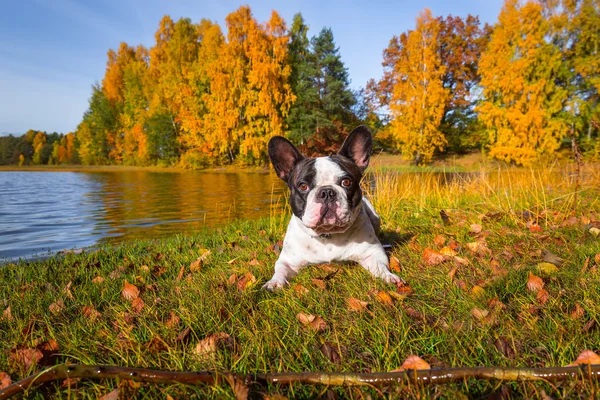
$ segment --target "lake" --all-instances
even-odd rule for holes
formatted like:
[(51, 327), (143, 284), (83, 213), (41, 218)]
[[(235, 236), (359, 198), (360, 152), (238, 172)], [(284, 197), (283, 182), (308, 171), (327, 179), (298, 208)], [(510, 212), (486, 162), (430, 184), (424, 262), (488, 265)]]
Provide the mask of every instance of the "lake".
[(255, 172), (205, 172), (201, 171), (155, 172), (141, 170), (123, 171), (104, 172), (36, 172), (32, 171), (0, 172), (0, 262), (17, 259), (44, 256), (58, 251), (143, 238), (157, 238), (182, 233), (188, 233), (204, 227), (222, 226), (236, 219), (269, 216), (272, 204), (283, 204), (284, 184), (274, 174)]

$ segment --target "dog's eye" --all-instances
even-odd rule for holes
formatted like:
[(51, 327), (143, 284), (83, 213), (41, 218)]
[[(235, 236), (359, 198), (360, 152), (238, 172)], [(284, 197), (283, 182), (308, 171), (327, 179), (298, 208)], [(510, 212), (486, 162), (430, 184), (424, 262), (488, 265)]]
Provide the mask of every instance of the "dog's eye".
[(344, 187), (350, 187), (352, 183), (350, 179), (346, 178), (341, 181), (341, 186)]
[(305, 183), (301, 183), (298, 185), (298, 189), (302, 192), (307, 192), (309, 190), (309, 186)]

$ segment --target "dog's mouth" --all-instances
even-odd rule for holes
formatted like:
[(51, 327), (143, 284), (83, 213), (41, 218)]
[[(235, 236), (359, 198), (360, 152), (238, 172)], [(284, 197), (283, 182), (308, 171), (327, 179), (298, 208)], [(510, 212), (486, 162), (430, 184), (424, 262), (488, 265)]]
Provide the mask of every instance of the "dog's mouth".
[(313, 229), (316, 233), (320, 234), (341, 233), (346, 231), (352, 221), (351, 213), (345, 212), (340, 213), (339, 206), (334, 203), (332, 204), (327, 204), (323, 205), (318, 215), (318, 218), (314, 218), (312, 223), (304, 223), (308, 228)]

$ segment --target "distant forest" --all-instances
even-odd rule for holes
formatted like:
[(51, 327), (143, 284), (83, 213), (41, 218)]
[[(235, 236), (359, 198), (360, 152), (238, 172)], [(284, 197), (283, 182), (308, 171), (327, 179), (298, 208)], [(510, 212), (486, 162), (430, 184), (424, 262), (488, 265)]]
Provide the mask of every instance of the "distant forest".
[(348, 74), (330, 28), (325, 28), (312, 37), (301, 14), (296, 14), (289, 27), (275, 10), (268, 21), (260, 24), (245, 5), (225, 17), (225, 31), (216, 23), (204, 19), (196, 24), (186, 17), (174, 22), (168, 15), (160, 21), (153, 48), (123, 44), (116, 50), (109, 50), (104, 79), (93, 86), (89, 106), (75, 132), (64, 135), (31, 130), (19, 137), (0, 137), (0, 164), (169, 165), (196, 168), (225, 164), (258, 165), (266, 162), (266, 143), (272, 135), (285, 135), (310, 155), (327, 154), (356, 124), (368, 124), (376, 133), (377, 146), (398, 151), (416, 164), (428, 164), (436, 154), (480, 149), (492, 158), (525, 166), (553, 156), (561, 146), (576, 137), (588, 158), (600, 159), (600, 4), (599, 0), (506, 1), (494, 26), (482, 25), (477, 17), (433, 16), (427, 8), (417, 16), (414, 29), (394, 35), (383, 52), (384, 76), (370, 80), (364, 89), (350, 90)]

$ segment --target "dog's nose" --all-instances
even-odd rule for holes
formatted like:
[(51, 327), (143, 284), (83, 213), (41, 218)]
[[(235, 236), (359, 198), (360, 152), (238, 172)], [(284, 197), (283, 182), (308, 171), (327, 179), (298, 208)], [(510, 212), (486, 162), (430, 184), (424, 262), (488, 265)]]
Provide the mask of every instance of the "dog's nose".
[(317, 194), (317, 197), (325, 201), (332, 200), (336, 198), (337, 194), (335, 190), (331, 187), (330, 186), (326, 186), (321, 188), (320, 188)]

